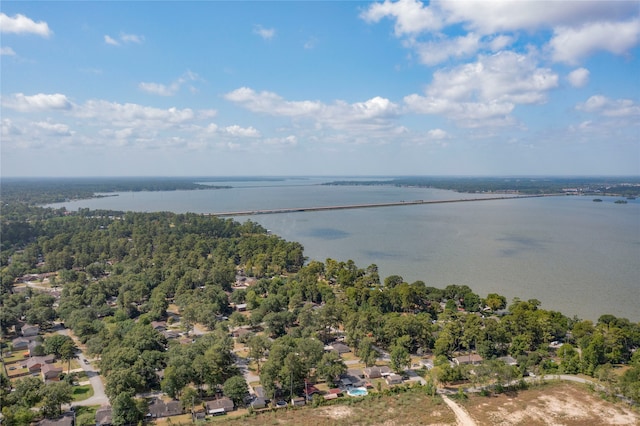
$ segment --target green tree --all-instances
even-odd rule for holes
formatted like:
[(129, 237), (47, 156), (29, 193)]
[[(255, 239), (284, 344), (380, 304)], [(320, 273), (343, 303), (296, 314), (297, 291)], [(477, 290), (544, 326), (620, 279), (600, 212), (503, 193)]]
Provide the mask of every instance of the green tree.
[(390, 366), (395, 372), (400, 372), (404, 371), (404, 369), (409, 367), (411, 363), (410, 353), (404, 345), (400, 344), (396, 344), (391, 347), (390, 354)]
[(223, 385), (223, 389), (224, 395), (232, 399), (237, 406), (244, 405), (244, 399), (249, 393), (248, 386), (244, 377), (239, 375), (236, 375), (226, 380)]
[(42, 408), (44, 416), (48, 418), (53, 418), (59, 416), (62, 412), (62, 405), (69, 403), (73, 400), (73, 391), (72, 386), (65, 382), (53, 382), (45, 385), (42, 389)]
[(375, 365), (377, 359), (379, 354), (374, 347), (374, 343), (372, 339), (368, 337), (365, 337), (360, 340), (356, 352), (362, 362), (368, 367)]
[(348, 370), (346, 365), (337, 352), (333, 351), (328, 352), (324, 353), (316, 369), (316, 373), (319, 377), (327, 382), (330, 387), (334, 387), (337, 379)]
[(271, 344), (270, 340), (261, 334), (257, 334), (250, 337), (247, 343), (249, 350), (249, 356), (255, 360), (257, 365), (257, 371), (259, 375), (260, 373), (261, 361), (265, 356)]
[(116, 396), (112, 401), (112, 425), (117, 426), (136, 424), (144, 419), (144, 414), (146, 413), (141, 412), (140, 408), (135, 399), (129, 393), (123, 393)]

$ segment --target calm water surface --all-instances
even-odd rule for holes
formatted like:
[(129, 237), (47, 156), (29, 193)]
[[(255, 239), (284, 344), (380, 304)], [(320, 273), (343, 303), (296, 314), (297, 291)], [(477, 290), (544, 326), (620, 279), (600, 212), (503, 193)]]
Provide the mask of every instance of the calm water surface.
[[(237, 217), (238, 221), (253, 220), (285, 239), (303, 243), (307, 258), (323, 261), (329, 258), (345, 261), (351, 259), (363, 268), (373, 263), (378, 265), (382, 278), (396, 273), (409, 282), (421, 280), (433, 287), (444, 287), (449, 284), (466, 284), (483, 297), (492, 292), (523, 299), (536, 298), (542, 302), (542, 307), (594, 320), (606, 312), (640, 322), (640, 201), (634, 200), (625, 205), (613, 204), (614, 199), (605, 197), (603, 203), (594, 203), (591, 197), (549, 197), (542, 198), (422, 205)], [(474, 198), (478, 196), (431, 189), (389, 187), (317, 186), (321, 179), (274, 182), (227, 182), (235, 188), (219, 190), (120, 193), (119, 196), (57, 204), (71, 210), (82, 208), (134, 211), (161, 211), (206, 213), (399, 201)]]

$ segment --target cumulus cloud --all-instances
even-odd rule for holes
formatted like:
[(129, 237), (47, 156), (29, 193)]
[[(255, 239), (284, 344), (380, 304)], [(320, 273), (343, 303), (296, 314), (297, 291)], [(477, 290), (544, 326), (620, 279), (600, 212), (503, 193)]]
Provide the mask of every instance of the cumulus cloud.
[(22, 112), (32, 112), (48, 110), (67, 110), (72, 109), (73, 105), (64, 94), (38, 94), (29, 96), (22, 93), (18, 93), (7, 97), (2, 96), (2, 106), (11, 109)]
[(589, 70), (585, 68), (579, 68), (574, 70), (568, 74), (567, 79), (572, 86), (577, 88), (584, 87), (588, 83), (590, 74)]
[(272, 39), (275, 35), (275, 29), (271, 28), (265, 28), (260, 25), (255, 25), (254, 28), (253, 33), (258, 35), (263, 38), (263, 39), (268, 40)]
[(449, 134), (444, 130), (440, 129), (432, 129), (427, 132), (427, 135), (429, 139), (436, 140), (442, 140), (447, 139), (449, 138)]
[(413, 47), (418, 55), (421, 62), (426, 65), (435, 65), (454, 57), (459, 58), (469, 57), (477, 52), (480, 47), (480, 37), (472, 32), (467, 35), (453, 38), (445, 38), (433, 41), (425, 42), (417, 42), (410, 40), (405, 44)]
[(546, 92), (558, 86), (558, 76), (548, 68), (539, 68), (531, 55), (522, 55), (512, 52), (504, 51), (491, 55), (481, 55), (477, 62), (461, 65), (451, 69), (435, 71), (431, 84), (425, 89), (425, 95), (412, 94), (404, 97), (404, 104), (408, 111), (421, 114), (435, 114), (463, 122), (462, 125), (479, 125), (481, 120), (487, 125), (502, 125), (511, 124), (515, 121), (509, 116), (517, 105), (542, 103), (546, 101)]
[(611, 99), (602, 95), (594, 95), (583, 103), (579, 103), (576, 107), (577, 110), (586, 112), (599, 114), (610, 117), (627, 117), (640, 115), (640, 105), (629, 99)]
[(190, 71), (188, 71), (177, 79), (168, 85), (163, 84), (159, 83), (147, 82), (142, 82), (138, 84), (139, 89), (145, 92), (162, 96), (172, 96), (176, 94), (180, 90), (182, 86), (190, 81), (194, 81), (199, 79), (198, 75)]
[(44, 130), (48, 134), (60, 136), (71, 136), (72, 134), (68, 125), (60, 123), (54, 123), (48, 121), (44, 122), (36, 122), (35, 125), (38, 128)]
[(120, 46), (120, 45), (133, 43), (138, 44), (143, 44), (145, 39), (144, 36), (133, 34), (122, 33), (116, 38), (112, 37), (109, 35), (104, 35), (104, 40), (105, 44), (116, 46)]
[(237, 125), (231, 125), (233, 126), (228, 126), (224, 128), (225, 133), (233, 136), (246, 137), (259, 137), (260, 133), (256, 129), (252, 127), (244, 128)]
[(587, 22), (592, 22), (607, 19), (620, 19), (638, 13), (636, 2), (622, 1), (581, 1), (549, 0), (545, 1), (533, 0), (493, 0), (491, 1), (443, 1), (435, 4), (445, 14), (448, 24), (462, 23), (469, 29), (484, 34), (524, 30), (531, 31), (558, 26), (572, 26)]
[(375, 97), (363, 102), (348, 103), (340, 100), (328, 105), (318, 101), (289, 101), (274, 93), (264, 91), (259, 93), (249, 88), (243, 87), (226, 94), (225, 99), (241, 105), (251, 111), (276, 116), (306, 119), (316, 122), (320, 126), (327, 126), (335, 129), (352, 130), (367, 128), (381, 128), (391, 126), (390, 120), (398, 115), (400, 111), (399, 107), (388, 99), (380, 97)]
[(439, 15), (437, 9), (426, 6), (421, 2), (416, 0), (400, 0), (396, 2), (386, 0), (382, 3), (374, 3), (361, 13), (360, 17), (368, 23), (376, 23), (385, 18), (390, 18), (395, 20), (394, 32), (396, 36), (413, 35), (426, 31), (437, 31), (443, 27), (443, 20)]
[(12, 17), (0, 12), (0, 30), (2, 33), (25, 34), (33, 34), (48, 38), (53, 34), (46, 22), (42, 21), (36, 22), (29, 18), (21, 14), (17, 14)]
[(295, 117), (296, 116), (305, 116), (319, 112), (324, 107), (320, 102), (312, 101), (287, 101), (275, 93), (266, 91), (257, 93), (252, 88), (243, 87), (226, 94), (225, 99), (242, 105), (250, 111), (269, 114), (273, 115)]
[(628, 49), (637, 44), (640, 38), (640, 18), (627, 21), (619, 22), (594, 22), (585, 24), (577, 28), (571, 27), (559, 27), (554, 30), (554, 35), (550, 41), (549, 45), (552, 52), (552, 58), (557, 61), (573, 64), (597, 51), (606, 51), (619, 55), (625, 53)]
[(5, 56), (15, 56), (16, 54), (14, 50), (10, 47), (1, 47), (0, 50), (0, 55)]
[[(370, 4), (359, 16), (368, 23), (377, 23), (387, 17), (395, 22), (394, 35), (403, 40), (404, 46), (414, 50), (423, 64), (430, 66), (443, 62), (452, 57), (463, 58), (482, 50), (498, 51), (512, 44), (519, 32), (533, 33), (538, 32), (548, 39), (548, 49), (554, 61), (573, 64), (597, 51), (606, 51), (616, 54), (622, 54), (638, 43), (640, 31), (637, 2), (627, 1), (501, 0), (483, 1), (432, 1), (428, 6), (417, 0), (401, 0), (396, 2), (387, 1)], [(552, 30), (553, 37), (547, 38), (548, 30)], [(460, 34), (460, 26), (467, 32)]]

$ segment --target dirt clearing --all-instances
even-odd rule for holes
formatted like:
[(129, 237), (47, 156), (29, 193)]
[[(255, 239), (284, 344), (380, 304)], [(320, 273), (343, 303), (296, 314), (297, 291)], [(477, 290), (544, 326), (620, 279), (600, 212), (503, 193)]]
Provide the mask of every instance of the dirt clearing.
[(523, 391), (510, 395), (505, 394), (493, 397), (484, 397), (476, 396), (469, 399), (464, 405), (468, 412), (478, 425), (506, 426), (519, 425), (565, 425), (569, 426), (580, 425), (640, 425), (640, 414), (620, 403), (616, 404), (605, 401), (597, 394), (592, 392), (584, 385), (565, 383), (554, 383), (530, 390)]

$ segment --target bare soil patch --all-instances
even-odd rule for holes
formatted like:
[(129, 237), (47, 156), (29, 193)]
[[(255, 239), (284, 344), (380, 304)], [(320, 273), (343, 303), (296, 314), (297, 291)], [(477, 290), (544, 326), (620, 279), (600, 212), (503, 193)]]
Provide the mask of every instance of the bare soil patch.
[(505, 394), (492, 397), (473, 396), (464, 405), (468, 412), (476, 421), (478, 425), (506, 426), (519, 425), (564, 425), (568, 426), (581, 425), (640, 425), (640, 413), (621, 403), (614, 403), (603, 400), (598, 394), (592, 392), (584, 385), (569, 383), (551, 383), (539, 388), (523, 391), (509, 395)]

